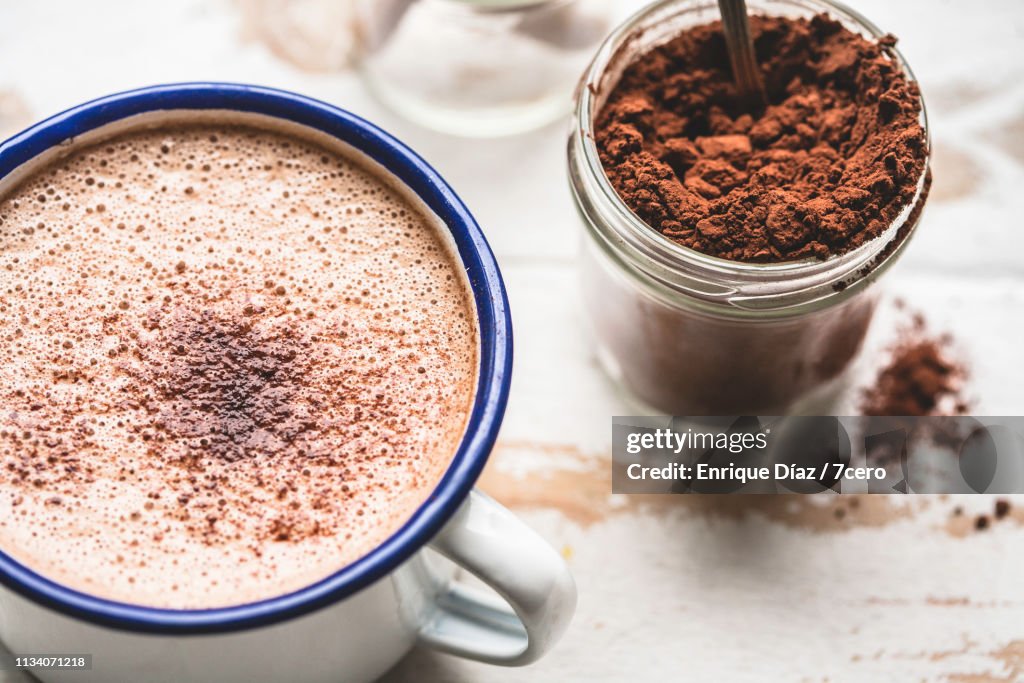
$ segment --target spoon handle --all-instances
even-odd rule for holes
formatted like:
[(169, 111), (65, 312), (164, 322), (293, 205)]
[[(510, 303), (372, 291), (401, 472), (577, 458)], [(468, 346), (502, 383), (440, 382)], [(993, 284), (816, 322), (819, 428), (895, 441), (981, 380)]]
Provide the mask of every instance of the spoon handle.
[(758, 108), (765, 106), (766, 97), (754, 50), (745, 0), (718, 0), (726, 42), (734, 78), (740, 97), (751, 106)]

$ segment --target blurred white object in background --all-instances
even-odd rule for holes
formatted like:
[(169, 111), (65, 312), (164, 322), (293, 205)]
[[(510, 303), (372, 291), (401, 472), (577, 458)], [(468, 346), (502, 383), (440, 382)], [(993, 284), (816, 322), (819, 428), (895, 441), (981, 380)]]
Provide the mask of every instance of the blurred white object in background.
[(356, 59), (367, 86), (379, 99), (409, 119), (437, 130), (465, 136), (495, 136), (512, 134), (539, 127), (570, 111), (572, 91), (584, 67), (610, 27), (608, 0), (358, 0), (356, 12)]
[(350, 65), (352, 55), (354, 32), (353, 18), (354, 0), (236, 0), (242, 11), (245, 37), (263, 43), (278, 57), (305, 71), (316, 72), (338, 71)]

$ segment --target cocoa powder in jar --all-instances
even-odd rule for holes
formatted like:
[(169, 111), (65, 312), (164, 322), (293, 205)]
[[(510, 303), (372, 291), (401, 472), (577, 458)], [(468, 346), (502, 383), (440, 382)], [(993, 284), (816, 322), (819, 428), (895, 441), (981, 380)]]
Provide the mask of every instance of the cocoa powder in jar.
[(737, 99), (720, 22), (698, 26), (653, 49), (627, 66), (597, 118), (595, 137), (606, 174), (623, 201), (653, 229), (680, 244), (719, 258), (751, 262), (778, 262), (845, 253), (881, 235), (912, 200), (926, 163), (928, 142), (920, 122), (921, 95), (888, 52), (896, 41), (890, 35), (876, 42), (860, 36), (821, 13), (811, 19), (751, 16), (751, 29), (770, 104), (761, 111), (751, 112)]

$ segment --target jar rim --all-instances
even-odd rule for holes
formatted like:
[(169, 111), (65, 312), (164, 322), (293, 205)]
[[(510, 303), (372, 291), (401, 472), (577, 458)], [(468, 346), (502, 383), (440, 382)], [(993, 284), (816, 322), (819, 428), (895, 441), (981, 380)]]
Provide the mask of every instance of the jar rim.
[[(718, 7), (713, 0), (659, 0), (634, 13), (607, 36), (583, 76), (576, 94), (573, 137), (570, 143), (570, 163), (577, 163), (598, 195), (602, 210), (613, 212), (618, 229), (613, 237), (614, 242), (632, 250), (635, 256), (653, 258), (655, 277), (663, 283), (675, 267), (689, 271), (691, 275), (729, 278), (740, 290), (745, 285), (757, 287), (766, 299), (791, 294), (806, 302), (805, 291), (810, 284), (828, 285), (837, 295), (844, 292), (847, 280), (859, 273), (864, 275), (850, 285), (859, 284), (883, 268), (912, 236), (915, 225), (903, 234), (901, 230), (925, 197), (931, 153), (930, 135), (924, 98), (919, 96), (921, 108), (920, 121), (926, 140), (925, 163), (913, 197), (881, 234), (852, 250), (823, 259), (812, 258), (765, 263), (730, 260), (710, 255), (677, 243), (654, 229), (631, 210), (609, 181), (600, 160), (594, 133), (594, 125), (602, 88), (612, 88), (601, 81), (615, 64), (622, 50), (653, 26), (652, 18), (667, 19), (691, 12), (703, 12)], [(764, 0), (756, 5), (772, 5), (790, 9), (824, 11), (852, 30), (877, 40), (886, 34), (879, 27), (855, 10), (836, 0)], [(887, 50), (911, 82), (917, 82), (913, 72), (898, 48), (891, 47)], [(796, 289), (779, 283), (765, 291), (764, 284), (780, 280), (789, 281)], [(889, 253), (884, 252), (896, 240), (900, 240)], [(754, 6), (759, 10), (768, 11), (767, 7)], [(763, 300), (757, 308), (765, 308)]]

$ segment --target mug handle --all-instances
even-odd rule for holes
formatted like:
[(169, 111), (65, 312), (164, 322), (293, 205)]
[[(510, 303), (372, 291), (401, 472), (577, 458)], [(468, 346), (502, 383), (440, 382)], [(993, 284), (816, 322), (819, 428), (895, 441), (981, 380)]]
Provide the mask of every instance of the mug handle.
[(575, 583), (562, 557), (536, 533), (493, 499), (474, 489), (455, 515), (428, 546), (479, 578), (507, 601), (508, 605), (453, 581), (436, 597), (434, 608), (419, 634), (420, 641), (433, 648), (473, 660), (508, 666), (521, 666), (539, 659), (559, 638), (568, 626), (574, 612), (577, 598)]

